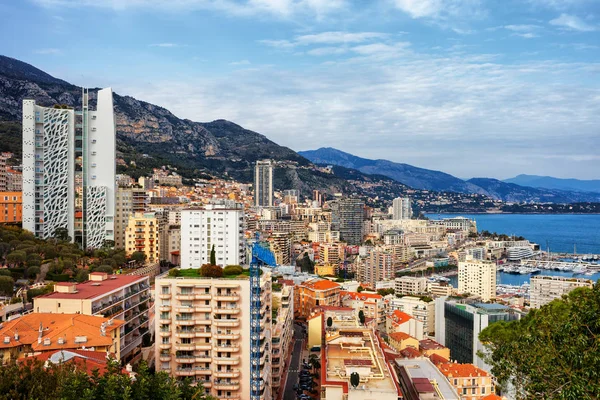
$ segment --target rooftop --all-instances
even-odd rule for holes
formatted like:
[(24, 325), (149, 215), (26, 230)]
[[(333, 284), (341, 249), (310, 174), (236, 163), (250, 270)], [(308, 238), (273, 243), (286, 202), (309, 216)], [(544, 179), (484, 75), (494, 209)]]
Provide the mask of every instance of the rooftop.
[(397, 324), (402, 324), (408, 321), (413, 318), (411, 316), (399, 310), (396, 310), (387, 316), (390, 318)]
[(394, 340), (398, 341), (402, 341), (408, 339), (413, 337), (407, 334), (408, 333), (400, 332), (394, 332), (389, 334), (389, 337)]
[(72, 363), (75, 364), (78, 370), (85, 370), (88, 375), (91, 375), (96, 369), (102, 376), (107, 370), (107, 356), (106, 352), (99, 352), (87, 350), (73, 349), (67, 350), (44, 351), (40, 354), (28, 358), (36, 359), (45, 362), (47, 361), (54, 364)]
[(444, 346), (437, 342), (431, 339), (427, 338), (420, 341), (419, 344), (420, 349), (425, 350), (432, 350), (445, 349), (445, 346)]
[(459, 400), (460, 398), (449, 382), (428, 358), (416, 358), (414, 359), (397, 359), (396, 363), (398, 367), (406, 371), (406, 375), (414, 385), (415, 390), (419, 393), (435, 393), (435, 390), (430, 391), (436, 387), (439, 392), (443, 397), (432, 397), (432, 399)]
[[(39, 298), (72, 299), (93, 299), (133, 284), (139, 281), (140, 282), (147, 280), (147, 276), (123, 275), (109, 275), (107, 279), (102, 281), (98, 281), (90, 280), (82, 283), (76, 284), (76, 291), (71, 293), (55, 292), (39, 296)], [(60, 282), (56, 285), (63, 286), (67, 286), (74, 285), (74, 283), (64, 282)]]
[(340, 288), (340, 285), (336, 283), (326, 279), (312, 279), (314, 280), (306, 281), (299, 286), (303, 286), (314, 290), (329, 290), (333, 289)]
[(447, 377), (484, 377), (489, 376), (487, 372), (479, 368), (472, 364), (446, 363), (438, 365), (438, 369)]
[(342, 299), (347, 296), (348, 297), (353, 299), (354, 300), (359, 300), (363, 301), (370, 300), (380, 300), (384, 297), (378, 294), (366, 293), (362, 292), (362, 293), (346, 291), (340, 291), (340, 296)]

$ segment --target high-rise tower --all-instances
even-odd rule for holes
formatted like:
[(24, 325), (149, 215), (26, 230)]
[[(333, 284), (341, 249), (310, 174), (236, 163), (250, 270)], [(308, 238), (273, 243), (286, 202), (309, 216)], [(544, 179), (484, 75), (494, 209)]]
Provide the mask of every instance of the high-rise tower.
[(51, 108), (38, 106), (34, 100), (23, 100), (23, 227), (41, 238), (54, 237), (58, 229), (66, 229), (69, 236), (83, 248), (100, 248), (105, 240), (114, 240), (115, 178), (115, 120), (113, 106), (112, 90), (108, 88), (97, 91), (97, 111), (90, 111), (88, 105), (88, 91), (83, 88), (81, 112), (68, 107), (56, 106)]
[(395, 220), (410, 219), (412, 215), (411, 200), (407, 196), (403, 198), (395, 198), (393, 201), (393, 219)]
[(273, 207), (273, 164), (271, 160), (256, 161), (255, 169), (254, 188), (255, 206), (260, 207)]

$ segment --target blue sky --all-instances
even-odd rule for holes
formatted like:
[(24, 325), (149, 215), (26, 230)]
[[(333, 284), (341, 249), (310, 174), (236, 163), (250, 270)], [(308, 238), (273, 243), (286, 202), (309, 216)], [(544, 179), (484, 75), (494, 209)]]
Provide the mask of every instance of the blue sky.
[(600, 0), (81, 0), (1, 0), (0, 54), (18, 58), (72, 83), (89, 87), (112, 86), (116, 92), (166, 107), (180, 117), (203, 122), (223, 118), (264, 134), (276, 142), (299, 151), (330, 146), (367, 158), (382, 158), (443, 171), (465, 178), (480, 176), (506, 178), (522, 173), (591, 179), (600, 177)]

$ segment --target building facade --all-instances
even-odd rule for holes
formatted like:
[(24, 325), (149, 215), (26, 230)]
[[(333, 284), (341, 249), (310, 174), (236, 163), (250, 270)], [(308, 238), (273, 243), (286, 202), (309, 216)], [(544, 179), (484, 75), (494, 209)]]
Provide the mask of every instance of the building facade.
[(0, 223), (17, 223), (22, 221), (22, 192), (0, 192)]
[(483, 301), (489, 301), (496, 298), (496, 274), (497, 268), (495, 263), (482, 260), (467, 259), (466, 261), (460, 261), (458, 267), (458, 293), (480, 296)]
[(307, 318), (310, 314), (313, 308), (317, 306), (340, 306), (340, 296), (341, 288), (339, 284), (326, 279), (314, 278), (316, 279), (309, 280), (297, 286), (296, 287), (295, 303), (294, 308), (297, 317), (303, 318)]
[(119, 187), (116, 192), (115, 213), (115, 247), (118, 248), (125, 249), (126, 246), (125, 231), (129, 223), (129, 217), (136, 213), (142, 213), (148, 211), (148, 198), (147, 193), (143, 188)]
[(394, 279), (395, 271), (392, 253), (382, 249), (376, 248), (371, 250), (371, 251), (363, 263), (359, 264), (357, 276), (358, 280), (372, 288), (376, 288), (376, 283), (381, 281)]
[(329, 203), (331, 210), (331, 231), (339, 231), (340, 239), (341, 240), (351, 245), (358, 245), (362, 244), (363, 238), (363, 229), (364, 203), (359, 199), (347, 198), (333, 201)]
[(23, 227), (42, 239), (53, 237), (58, 229), (66, 229), (70, 237), (84, 248), (100, 248), (106, 240), (114, 240), (115, 193), (115, 120), (113, 108), (112, 90), (108, 88), (97, 91), (97, 111), (89, 111), (87, 90), (83, 91), (82, 111), (62, 108), (49, 108), (38, 106), (34, 100), (23, 100)]
[(290, 357), (292, 340), (294, 333), (294, 311), (293, 307), (294, 303), (294, 286), (283, 285), (281, 292), (273, 292), (273, 309), (275, 309), (275, 301), (279, 304), (272, 332), (272, 352), (273, 356), (272, 361), (272, 389), (274, 398), (279, 395), (283, 384), (284, 386), (283, 378), (291, 360)]
[(254, 174), (254, 198), (256, 207), (273, 207), (273, 162), (270, 160), (260, 160), (256, 162)]
[(560, 299), (563, 295), (567, 295), (571, 291), (580, 287), (584, 287), (593, 288), (593, 281), (588, 279), (576, 278), (569, 278), (554, 276), (543, 276), (532, 276), (530, 280), (530, 308), (539, 308), (555, 299)]
[(210, 204), (200, 209), (191, 209), (183, 210), (181, 214), (181, 268), (199, 268), (204, 264), (210, 263), (210, 254), (214, 245), (217, 266), (238, 265), (245, 263), (244, 216), (244, 210), (241, 204), (233, 203), (231, 204)]
[[(250, 311), (250, 283), (249, 279), (183, 278), (173, 278), (165, 275), (156, 279), (156, 309), (155, 330), (156, 334), (155, 355), (157, 371), (164, 371), (179, 379), (190, 378), (195, 382), (201, 382), (206, 389), (207, 393), (220, 399), (249, 399), (251, 390), (250, 339), (251, 328)], [(263, 317), (260, 323), (260, 335), (262, 342), (260, 358), (262, 384), (261, 398), (268, 400), (272, 399), (271, 374), (273, 356), (272, 350), (271, 275), (266, 271), (261, 277), (261, 308)]]
[(427, 292), (427, 285), (428, 279), (424, 277), (403, 276), (401, 277), (395, 278), (395, 294), (400, 296), (409, 295), (415, 295), (422, 294)]
[(411, 219), (412, 215), (412, 211), (411, 202), (410, 198), (406, 197), (402, 198), (395, 198), (393, 201), (393, 219), (396, 220)]
[(146, 254), (146, 262), (151, 263), (159, 262), (160, 258), (159, 249), (160, 251), (160, 240), (158, 232), (158, 220), (153, 212), (147, 213), (136, 213), (130, 216), (128, 224), (125, 233), (125, 248), (127, 255), (131, 255), (136, 252), (140, 252)]

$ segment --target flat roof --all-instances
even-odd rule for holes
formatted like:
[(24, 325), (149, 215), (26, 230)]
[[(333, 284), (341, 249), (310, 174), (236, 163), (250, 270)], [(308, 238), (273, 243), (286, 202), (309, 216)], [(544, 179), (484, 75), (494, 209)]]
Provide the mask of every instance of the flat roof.
[[(146, 280), (148, 276), (132, 275), (109, 275), (107, 279), (102, 281), (87, 281), (76, 285), (76, 293), (67, 293), (55, 292), (36, 297), (38, 298), (71, 299), (93, 299), (103, 295), (140, 281)], [(74, 283), (67, 283), (68, 285), (72, 285)]]
[(423, 379), (426, 379), (431, 383), (435, 382), (440, 392), (445, 400), (459, 400), (461, 399), (445, 377), (428, 358), (414, 358), (412, 359), (396, 359), (396, 364), (400, 367), (404, 367), (410, 378), (416, 386), (418, 385), (417, 390), (425, 388), (424, 381)]

